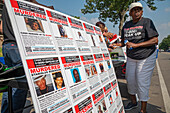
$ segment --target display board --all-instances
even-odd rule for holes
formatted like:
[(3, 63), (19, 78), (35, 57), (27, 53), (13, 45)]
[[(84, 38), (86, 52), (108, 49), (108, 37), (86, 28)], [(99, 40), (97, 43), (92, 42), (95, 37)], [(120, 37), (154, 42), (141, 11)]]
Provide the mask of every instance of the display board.
[(113, 65), (108, 52), (104, 38), (101, 32), (99, 27), (54, 10), (35, 4), (26, 1), (20, 0), (5, 0), (5, 4), (7, 8), (10, 18), (21, 56), (26, 76), (31, 94), (32, 99), (36, 113), (106, 113), (124, 113), (124, 111), (120, 93)]

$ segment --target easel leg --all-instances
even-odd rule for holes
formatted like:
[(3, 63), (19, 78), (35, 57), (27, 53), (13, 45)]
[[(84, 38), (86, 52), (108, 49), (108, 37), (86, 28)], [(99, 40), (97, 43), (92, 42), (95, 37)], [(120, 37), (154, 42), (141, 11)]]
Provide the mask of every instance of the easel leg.
[(13, 113), (13, 109), (12, 98), (12, 87), (8, 86), (8, 109), (9, 113)]

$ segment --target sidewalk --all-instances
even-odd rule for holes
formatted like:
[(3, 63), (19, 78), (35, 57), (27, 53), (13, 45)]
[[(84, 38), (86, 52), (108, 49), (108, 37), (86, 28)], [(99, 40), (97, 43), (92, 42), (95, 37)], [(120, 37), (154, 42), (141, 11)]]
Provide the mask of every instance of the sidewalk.
[[(165, 113), (165, 109), (164, 107), (162, 95), (160, 86), (159, 79), (157, 72), (157, 67), (155, 67), (152, 78), (151, 83), (150, 90), (149, 94), (150, 98), (148, 102), (147, 108), (147, 112), (150, 113)], [(130, 98), (127, 91), (127, 86), (126, 82), (125, 77), (117, 76), (118, 83), (120, 90), (122, 98), (122, 99), (124, 106), (127, 105), (130, 100)], [(139, 102), (139, 107), (135, 109), (133, 109), (129, 111), (124, 111), (127, 113), (138, 113), (140, 110), (140, 104)]]

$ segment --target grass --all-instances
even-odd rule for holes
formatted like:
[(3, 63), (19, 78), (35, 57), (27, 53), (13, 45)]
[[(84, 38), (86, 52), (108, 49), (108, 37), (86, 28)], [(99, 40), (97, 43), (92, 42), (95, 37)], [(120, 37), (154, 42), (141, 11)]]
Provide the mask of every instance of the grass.
[(0, 57), (4, 56), (2, 54), (2, 47), (0, 47)]

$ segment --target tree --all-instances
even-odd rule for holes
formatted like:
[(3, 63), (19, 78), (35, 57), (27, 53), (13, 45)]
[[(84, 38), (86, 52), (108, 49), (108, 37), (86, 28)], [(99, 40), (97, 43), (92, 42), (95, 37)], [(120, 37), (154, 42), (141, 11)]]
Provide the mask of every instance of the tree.
[[(157, 8), (158, 7), (154, 6), (155, 2), (154, 2), (155, 0), (86, 0), (86, 4), (84, 5), (84, 9), (81, 9), (81, 11), (83, 14), (92, 13), (99, 13), (99, 19), (105, 22), (108, 18), (110, 22), (113, 22), (113, 26), (114, 26), (119, 23), (119, 35), (121, 35), (121, 31), (123, 26), (123, 24), (126, 20), (128, 16), (127, 14), (126, 14), (129, 9), (129, 5), (133, 2), (144, 1), (151, 10), (156, 10)], [(156, 0), (158, 1), (165, 1), (163, 0)]]
[(170, 44), (170, 35), (167, 36), (167, 37), (163, 39), (161, 43), (159, 45), (159, 49), (163, 49), (164, 51), (169, 50)]

